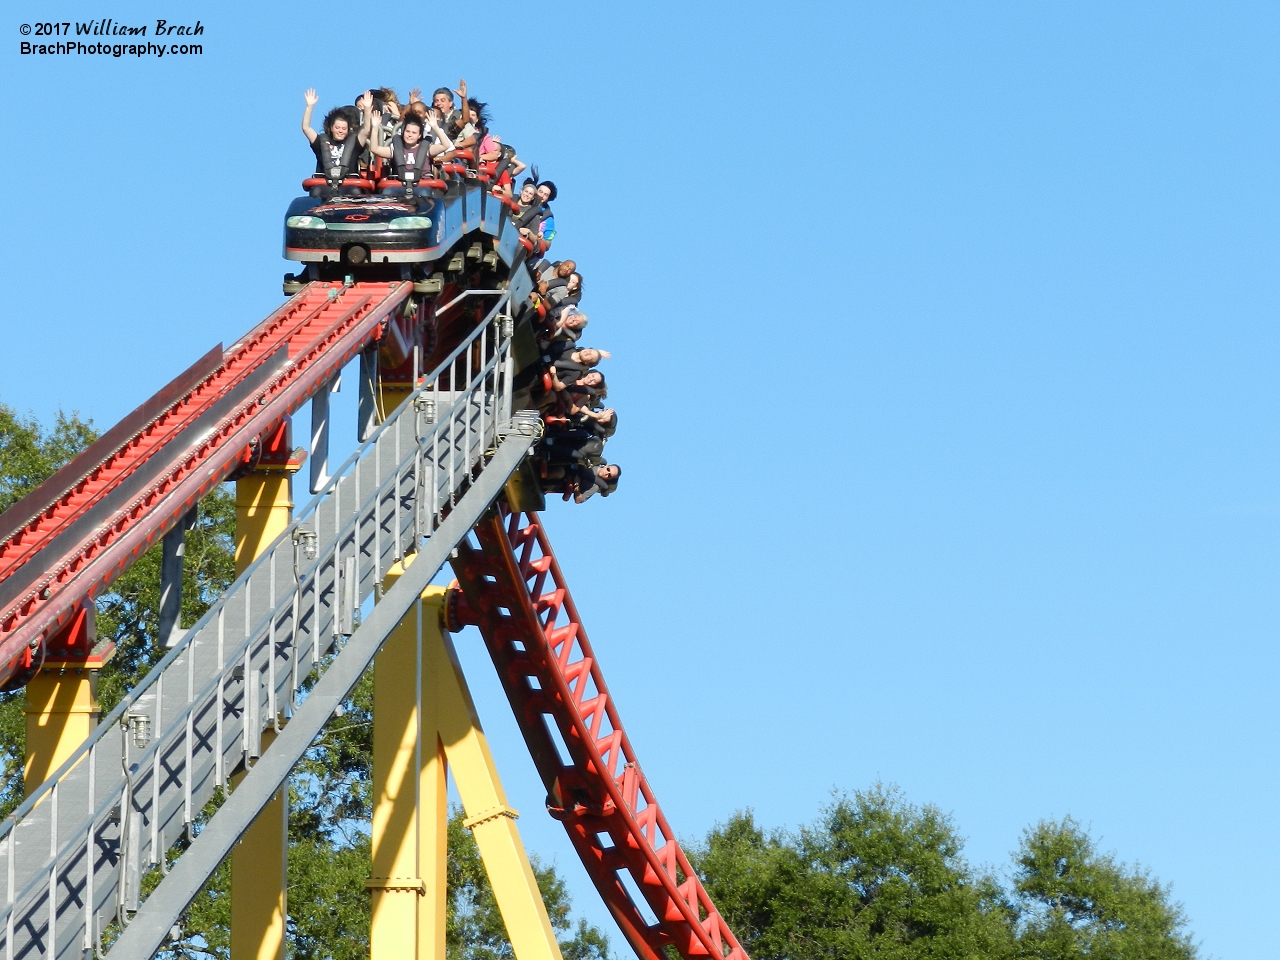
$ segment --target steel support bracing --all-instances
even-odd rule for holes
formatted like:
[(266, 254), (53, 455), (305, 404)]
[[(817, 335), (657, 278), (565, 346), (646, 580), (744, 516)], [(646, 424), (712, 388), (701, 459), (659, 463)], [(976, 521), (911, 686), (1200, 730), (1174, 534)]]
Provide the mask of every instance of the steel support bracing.
[(157, 887), (108, 953), (113, 960), (149, 960), (162, 945), (173, 924), (271, 797), (284, 783), (292, 768), (354, 686), (396, 624), (409, 612), (437, 571), (500, 492), (508, 477), (528, 451), (528, 439), (515, 436), (500, 443), (491, 461), (427, 541), (415, 561), (368, 615), (309, 693), (288, 724)]
[(379, 422), (376, 398), (376, 383), (378, 371), (378, 350), (376, 345), (367, 348), (360, 353), (359, 366), (359, 383), (357, 408), (358, 430), (358, 440), (363, 443), (370, 437)]
[(328, 468), (329, 462), (330, 428), (330, 396), (340, 391), (341, 383), (340, 374), (318, 391), (311, 399), (311, 429), (309, 451), (310, 475), (310, 492), (314, 494), (319, 492), (329, 480)]
[(167, 532), (162, 539), (161, 581), (157, 637), (166, 648), (174, 647), (181, 636), (181, 615), (185, 549), (185, 533), (195, 525), (198, 509), (192, 509), (179, 520), (176, 526)]

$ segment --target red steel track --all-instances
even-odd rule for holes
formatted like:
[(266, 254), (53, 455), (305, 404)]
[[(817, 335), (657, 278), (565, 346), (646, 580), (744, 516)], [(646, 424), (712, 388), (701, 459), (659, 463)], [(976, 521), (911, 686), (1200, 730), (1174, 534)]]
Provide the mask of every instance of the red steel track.
[(261, 446), (259, 442), (379, 335), (383, 325), (411, 291), (410, 283), (363, 283), (350, 288), (312, 283), (219, 357), (217, 348), (123, 423), (81, 456), (22, 501), (5, 511), (0, 540), (0, 684), (32, 662), (32, 652), (64, 626), (207, 493)]
[[(684, 958), (749, 959), (697, 878), (666, 820), (638, 764), (537, 513), (506, 515), (505, 507), (474, 529), (480, 547), (461, 542), (453, 566), (466, 598), (455, 606), (453, 620), (478, 624), (547, 791), (549, 812), (561, 822), (612, 914), (641, 960), (666, 960), (665, 947), (674, 946)], [(628, 871), (658, 923), (650, 925), (619, 876)], [(565, 762), (547, 723), (555, 723), (571, 760)]]

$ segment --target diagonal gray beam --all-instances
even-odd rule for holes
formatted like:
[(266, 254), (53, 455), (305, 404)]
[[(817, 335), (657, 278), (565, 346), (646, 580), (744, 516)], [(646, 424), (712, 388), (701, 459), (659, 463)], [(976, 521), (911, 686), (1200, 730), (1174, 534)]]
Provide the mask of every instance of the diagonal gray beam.
[(148, 898), (107, 954), (108, 960), (149, 960), (160, 948), (174, 923), (286, 778), (363, 673), (392, 629), (406, 614), (454, 549), (500, 492), (529, 449), (529, 438), (516, 436), (504, 441), (481, 475), (431, 537), (407, 571), (373, 608), (281, 733)]

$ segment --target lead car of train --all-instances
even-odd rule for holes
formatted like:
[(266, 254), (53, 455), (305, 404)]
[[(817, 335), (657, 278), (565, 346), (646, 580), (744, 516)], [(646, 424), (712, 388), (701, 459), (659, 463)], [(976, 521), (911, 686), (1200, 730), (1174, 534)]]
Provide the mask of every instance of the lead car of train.
[[(317, 177), (303, 181), (309, 195), (294, 199), (285, 213), (283, 256), (302, 265), (298, 274), (285, 274), (284, 292), (292, 296), (312, 281), (345, 283), (411, 281), (415, 290), (404, 312), (389, 321), (377, 353), (379, 374), (384, 381), (410, 383), (414, 372), (431, 370), (461, 343), (488, 312), (500, 294), (510, 288), (517, 410), (526, 406), (529, 385), (541, 372), (532, 322), (536, 312), (528, 304), (534, 281), (523, 263), (530, 250), (510, 218), (510, 205), (480, 178), (464, 176), (428, 183), (410, 193), (390, 196), (373, 193), (374, 183), (346, 181), (340, 189)], [(508, 500), (526, 511), (542, 509), (545, 502), (528, 460), (508, 485)]]
[[(374, 182), (348, 180), (339, 188), (316, 176), (303, 181), (309, 195), (296, 198), (286, 211), (284, 229), (284, 258), (304, 264), (302, 271), (285, 279), (285, 293), (295, 293), (307, 281), (345, 279), (378, 281), (413, 280), (419, 293), (439, 293), (451, 274), (468, 273), (477, 268), (506, 275), (522, 251), (504, 199), (491, 193), (480, 179), (432, 180), (410, 189), (398, 185), (396, 196), (374, 193)], [(464, 236), (479, 234), (465, 250), (452, 250)]]

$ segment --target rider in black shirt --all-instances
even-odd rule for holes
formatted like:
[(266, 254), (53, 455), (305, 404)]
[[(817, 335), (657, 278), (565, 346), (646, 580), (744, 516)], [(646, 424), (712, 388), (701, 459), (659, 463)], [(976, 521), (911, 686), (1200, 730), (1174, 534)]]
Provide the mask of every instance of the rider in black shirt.
[(302, 121), (302, 130), (311, 145), (317, 160), (316, 173), (328, 178), (331, 183), (339, 183), (348, 176), (358, 175), (360, 153), (369, 142), (374, 118), (372, 108), (373, 97), (371, 91), (366, 91), (359, 104), (363, 111), (364, 119), (362, 126), (353, 134), (350, 119), (344, 108), (335, 108), (326, 116), (323, 126), (323, 133), (317, 134), (311, 126), (312, 113), (319, 99), (314, 89), (308, 89), (305, 94), (306, 105)]

